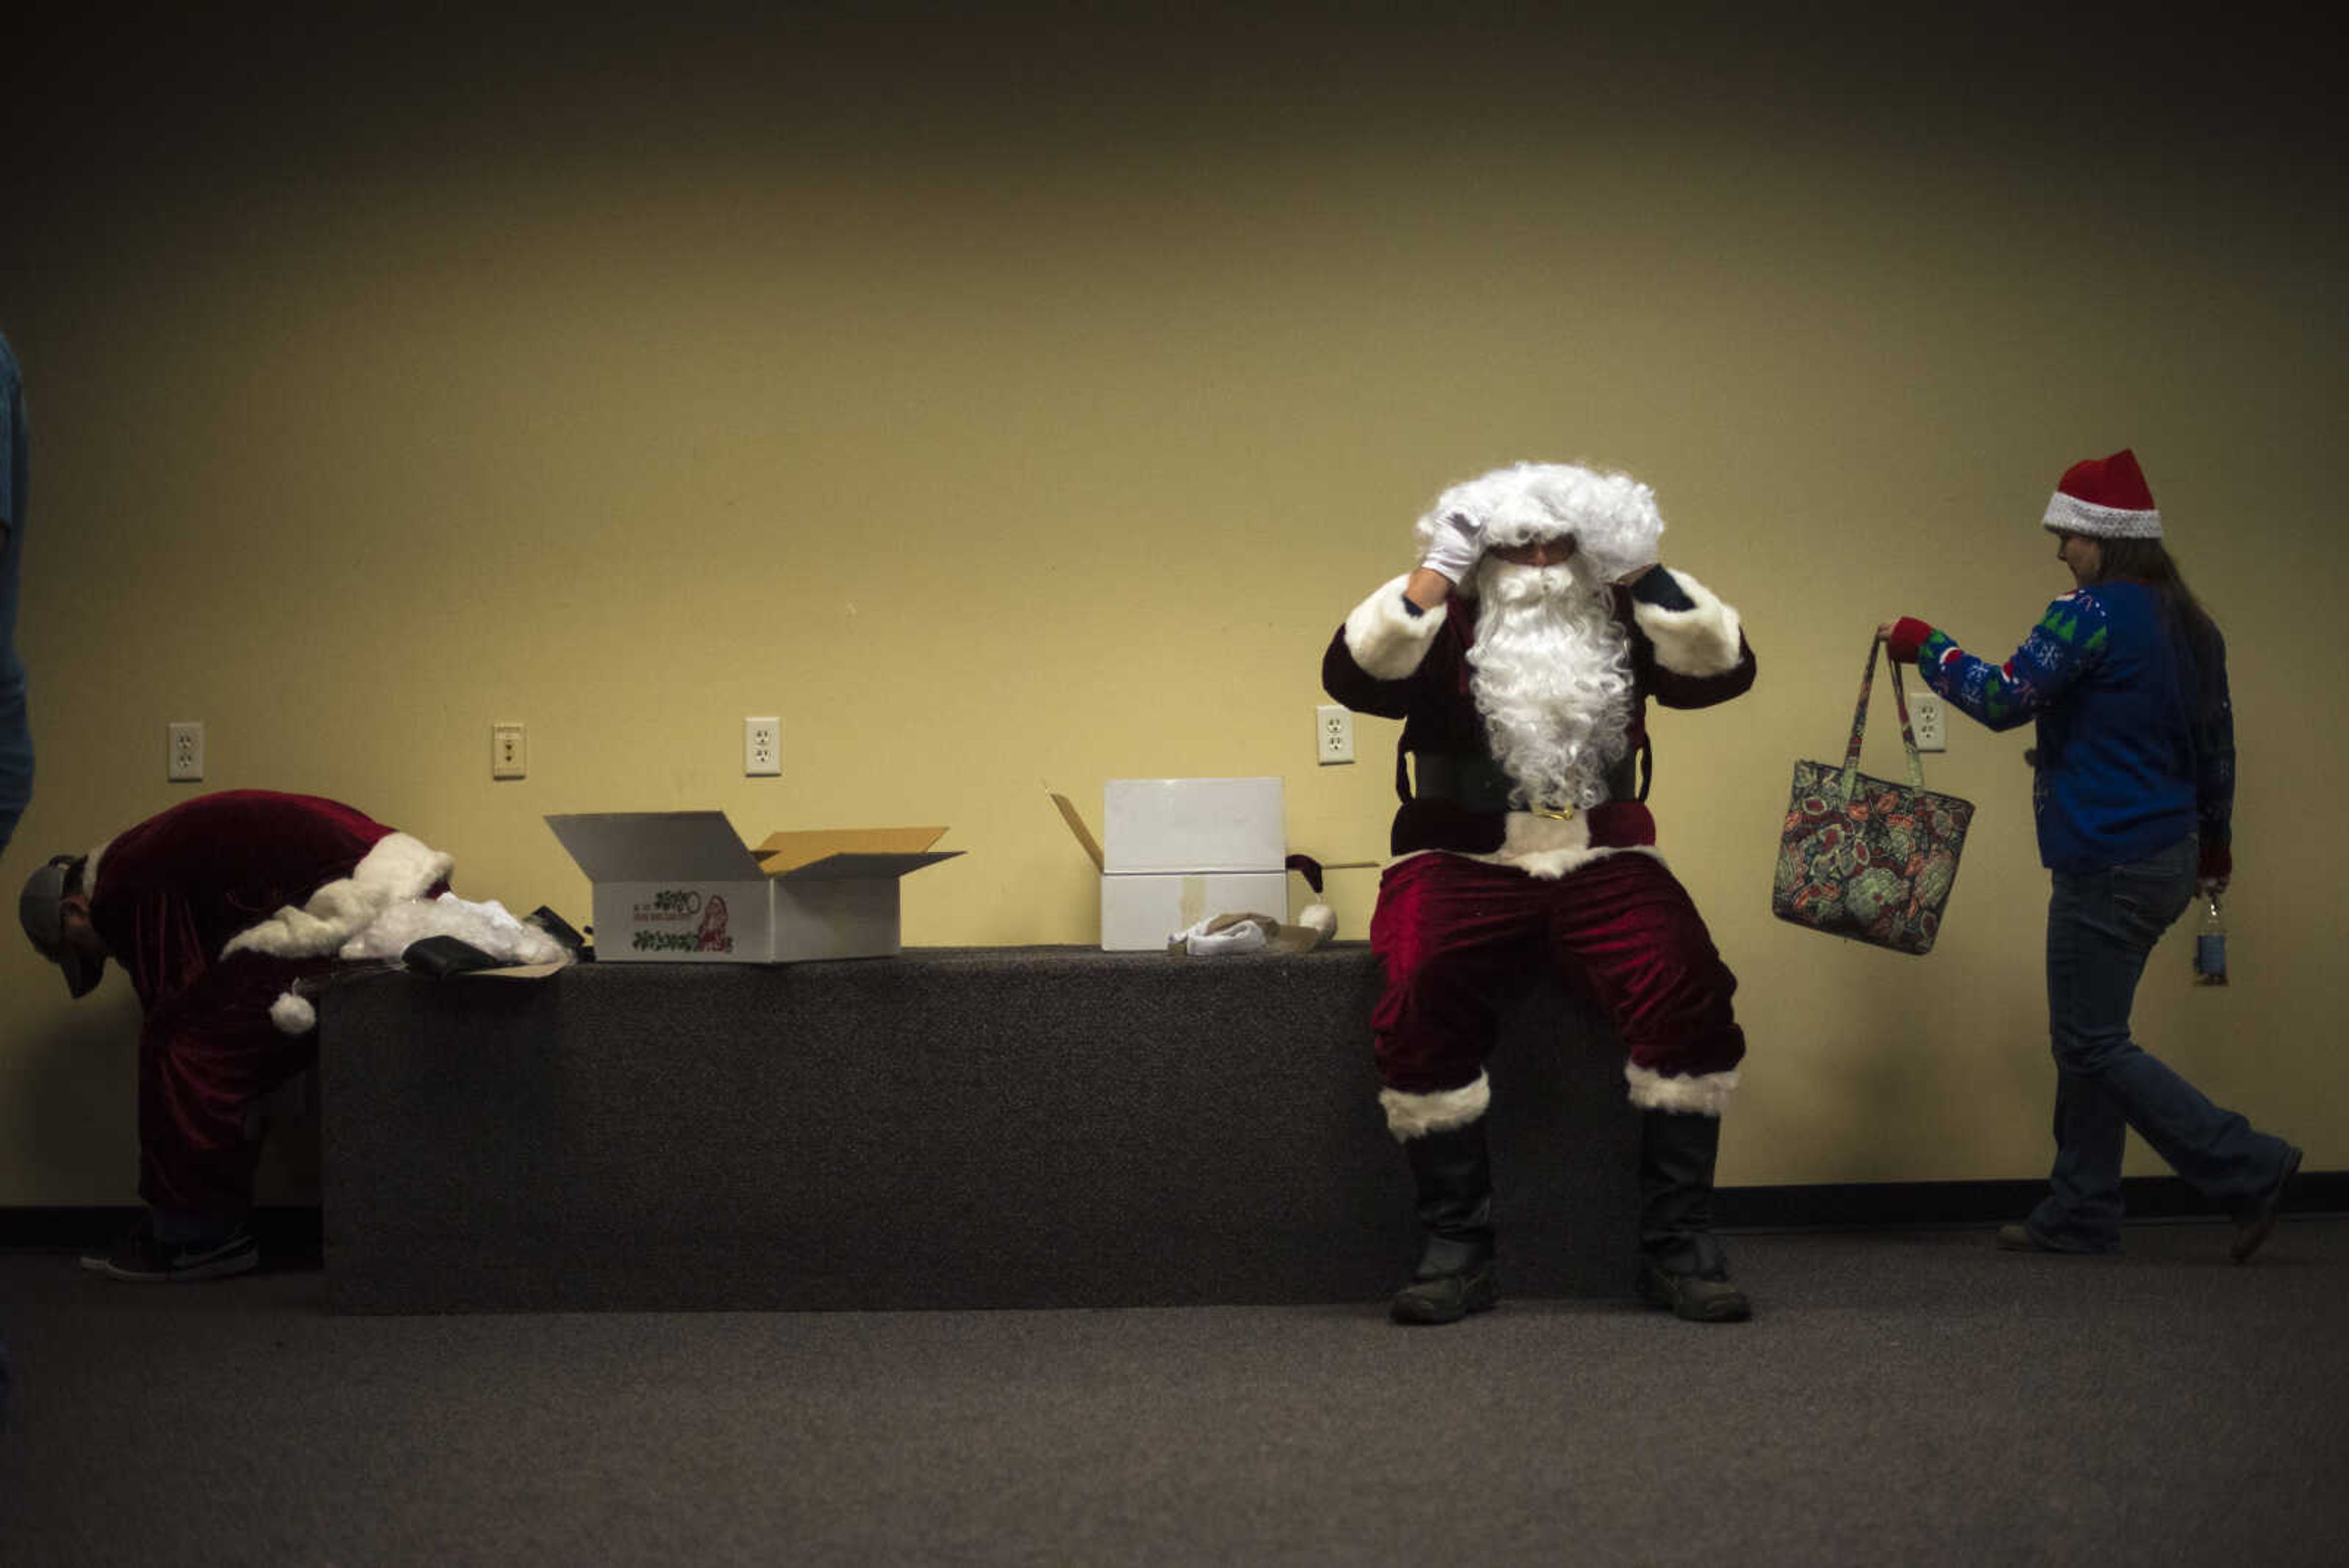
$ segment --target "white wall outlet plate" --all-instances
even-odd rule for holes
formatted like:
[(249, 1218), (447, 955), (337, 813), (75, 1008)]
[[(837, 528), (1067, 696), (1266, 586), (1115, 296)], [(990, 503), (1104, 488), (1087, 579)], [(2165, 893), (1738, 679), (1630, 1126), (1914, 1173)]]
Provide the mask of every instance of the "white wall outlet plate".
[(780, 776), (780, 717), (746, 717), (743, 722), (744, 773), (746, 776)]
[(527, 762), (525, 726), (518, 722), (499, 722), (492, 724), (492, 775), (493, 779), (519, 779), (526, 776)]
[(1335, 704), (1322, 704), (1317, 710), (1317, 758), (1320, 765), (1350, 763), (1355, 761), (1352, 714), (1346, 707)]
[(1912, 730), (1920, 752), (1939, 752), (1946, 751), (1946, 719), (1945, 705), (1938, 694), (1927, 691), (1910, 694), (1908, 699)]
[(198, 782), (203, 779), (205, 772), (205, 747), (204, 726), (202, 722), (174, 722), (167, 724), (167, 782)]

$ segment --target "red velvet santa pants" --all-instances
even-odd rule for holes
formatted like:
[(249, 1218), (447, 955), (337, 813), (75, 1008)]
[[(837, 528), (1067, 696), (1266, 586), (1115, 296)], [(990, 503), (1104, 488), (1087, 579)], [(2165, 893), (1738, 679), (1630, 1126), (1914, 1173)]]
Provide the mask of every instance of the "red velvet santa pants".
[(329, 968), (328, 960), (289, 961), (243, 953), (217, 964), (191, 984), (150, 1009), (141, 1028), (139, 1075), (140, 1195), (151, 1207), (192, 1214), (239, 1217), (250, 1207), (260, 1144), (247, 1128), (247, 1106), (310, 1065), (317, 1057), (315, 1030), (295, 1037), (279, 1031), (268, 1014), (270, 1007), (298, 976)]
[(1462, 1088), (1477, 1079), (1495, 1038), (1500, 1010), (1545, 966), (1557, 971), (1610, 1020), (1636, 1065), (1670, 1077), (1725, 1073), (1738, 1064), (1745, 1047), (1731, 1005), (1735, 984), (1686, 891), (1659, 858), (1630, 850), (1604, 857), (1553, 879), (1444, 853), (1423, 853), (1387, 869), (1371, 929), (1371, 944), (1385, 967), (1386, 989), (1372, 1016), (1378, 1067), (1385, 1088), (1415, 1096)]

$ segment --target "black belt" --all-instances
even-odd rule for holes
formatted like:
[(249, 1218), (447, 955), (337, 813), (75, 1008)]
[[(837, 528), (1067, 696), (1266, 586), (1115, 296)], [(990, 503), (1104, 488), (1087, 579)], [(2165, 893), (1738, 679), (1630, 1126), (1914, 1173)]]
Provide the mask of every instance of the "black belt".
[[(1526, 805), (1521, 788), (1489, 756), (1413, 751), (1413, 798), (1446, 800), (1474, 812), (1540, 811), (1545, 815), (1571, 815), (1571, 806), (1546, 809)], [(1645, 799), (1647, 780), (1641, 776), (1641, 763), (1648, 754), (1644, 743), (1640, 753), (1624, 758), (1608, 775), (1610, 800)]]

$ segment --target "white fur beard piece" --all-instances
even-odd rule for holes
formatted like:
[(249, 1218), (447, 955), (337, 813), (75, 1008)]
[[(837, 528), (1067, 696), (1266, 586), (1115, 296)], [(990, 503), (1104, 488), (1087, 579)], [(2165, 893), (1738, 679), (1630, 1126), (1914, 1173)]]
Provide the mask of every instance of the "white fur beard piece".
[(1578, 561), (1546, 567), (1517, 566), (1488, 556), (1476, 570), (1482, 602), (1471, 651), (1471, 693), (1485, 724), (1495, 759), (1534, 804), (1590, 808), (1609, 799), (1607, 774), (1627, 752), (1632, 687), (1628, 639), (1614, 618), (1605, 587), (1587, 587), (1578, 579)]

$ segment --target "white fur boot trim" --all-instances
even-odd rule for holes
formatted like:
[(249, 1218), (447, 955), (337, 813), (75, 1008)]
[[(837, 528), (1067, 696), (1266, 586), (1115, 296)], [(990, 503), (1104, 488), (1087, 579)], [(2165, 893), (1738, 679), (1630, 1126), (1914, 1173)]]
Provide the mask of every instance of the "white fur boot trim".
[(1723, 674), (1739, 665), (1742, 645), (1742, 623), (1738, 613), (1687, 574), (1666, 568), (1694, 607), (1685, 610), (1673, 610), (1634, 600), (1633, 618), (1652, 644), (1659, 665), (1677, 674), (1698, 677)]
[(297, 1036), (308, 1033), (316, 1026), (316, 1014), (314, 1005), (306, 999), (289, 990), (280, 994), (269, 1010), (273, 1023), (278, 1031), (288, 1035)]
[(1721, 1116), (1730, 1093), (1736, 1087), (1740, 1075), (1735, 1071), (1693, 1075), (1666, 1075), (1628, 1062), (1625, 1068), (1630, 1103), (1641, 1108)]
[(1392, 1089), (1381, 1091), (1380, 1099), (1385, 1111), (1390, 1130), (1399, 1141), (1469, 1125), (1483, 1116), (1490, 1105), (1489, 1079), (1481, 1071), (1474, 1082), (1457, 1088), (1417, 1096)]
[(331, 955), (397, 901), (419, 898), (453, 868), (453, 857), (436, 851), (407, 834), (394, 832), (374, 845), (348, 877), (321, 886), (300, 909), (290, 906), (229, 940), (222, 956), (247, 950), (285, 959)]
[(1444, 604), (1413, 617), (1404, 606), (1403, 588), (1410, 576), (1405, 573), (1381, 587), (1349, 614), (1344, 625), (1344, 640), (1348, 650), (1365, 672), (1378, 680), (1392, 680), (1406, 678), (1419, 667), (1449, 610)]

